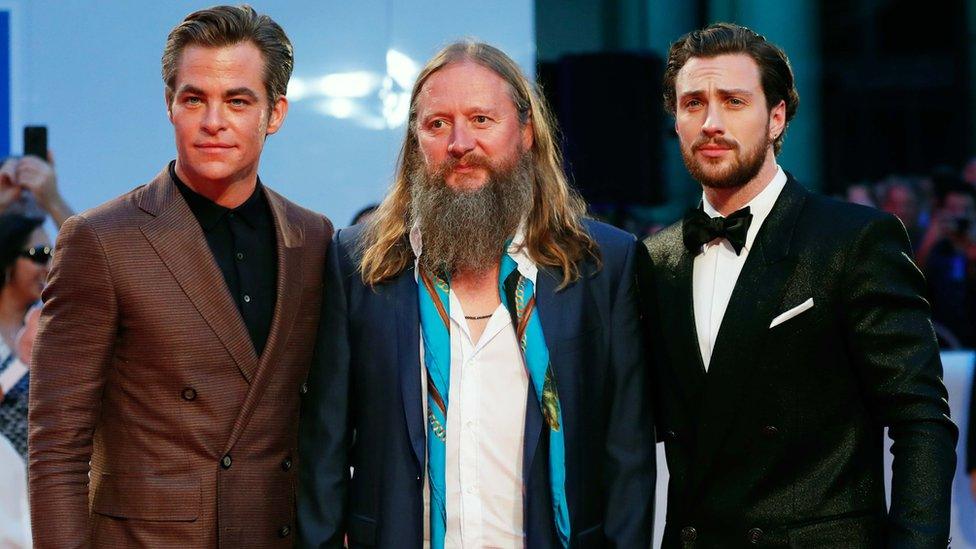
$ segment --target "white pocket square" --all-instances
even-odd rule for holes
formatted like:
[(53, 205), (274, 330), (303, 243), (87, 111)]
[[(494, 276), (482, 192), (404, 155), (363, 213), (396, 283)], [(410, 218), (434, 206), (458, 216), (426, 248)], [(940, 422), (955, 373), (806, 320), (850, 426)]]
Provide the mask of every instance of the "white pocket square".
[(770, 324), (770, 329), (784, 322), (793, 318), (806, 311), (814, 306), (814, 302), (812, 298), (809, 299), (797, 306), (775, 317)]

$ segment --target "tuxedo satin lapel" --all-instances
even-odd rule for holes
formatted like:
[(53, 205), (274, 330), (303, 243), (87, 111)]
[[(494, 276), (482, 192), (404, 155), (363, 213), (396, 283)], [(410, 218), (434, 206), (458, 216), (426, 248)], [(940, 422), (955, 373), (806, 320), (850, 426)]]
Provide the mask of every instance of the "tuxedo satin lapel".
[(794, 182), (789, 182), (761, 228), (736, 283), (717, 336), (706, 380), (698, 432), (698, 445), (695, 465), (690, 469), (696, 472), (698, 484), (706, 476), (708, 467), (728, 432), (731, 423), (743, 398), (743, 388), (750, 382), (755, 367), (761, 360), (770, 320), (776, 315), (786, 283), (795, 266), (795, 258), (788, 254), (795, 224), (807, 194)]
[(672, 363), (666, 366), (675, 369), (675, 377), (680, 380), (683, 391), (689, 400), (698, 400), (693, 397), (699, 393), (704, 384), (705, 370), (698, 339), (697, 329), (694, 311), (693, 286), (693, 274), (694, 256), (681, 244), (676, 266), (673, 270), (674, 276), (674, 291), (669, 298), (673, 301), (666, 310), (675, 312), (674, 316), (675, 326), (673, 333), (678, 356), (687, 357), (682, 361)]
[[(304, 272), (302, 264), (304, 238), (302, 220), (289, 214), (288, 206), (283, 198), (265, 187), (276, 230), (277, 261), (276, 300), (267, 342), (258, 363), (255, 382), (251, 384), (233, 428), (224, 452), (229, 452), (245, 428), (268, 383), (267, 378), (273, 374), (286, 345), (300, 305), (299, 301), (304, 283)], [(303, 343), (311, 345), (312, 341)]]
[(167, 174), (162, 173), (146, 187), (140, 200), (140, 208), (155, 216), (141, 227), (142, 232), (159, 257), (175, 278), (189, 299), (233, 358), (245, 379), (250, 383), (258, 368), (258, 358), (246, 327), (206, 241), (199, 223)]
[(420, 356), (420, 321), (417, 283), (414, 278), (414, 271), (412, 266), (399, 276), (388, 290), (392, 290), (395, 303), (397, 360), (401, 393), (404, 409), (404, 418), (418, 467), (418, 474), (422, 474), (426, 463), (426, 420), (423, 415)]

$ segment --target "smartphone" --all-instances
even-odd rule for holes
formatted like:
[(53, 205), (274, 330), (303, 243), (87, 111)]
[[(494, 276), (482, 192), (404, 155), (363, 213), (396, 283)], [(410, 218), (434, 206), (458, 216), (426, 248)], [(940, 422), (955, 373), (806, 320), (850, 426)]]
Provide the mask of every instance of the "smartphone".
[(25, 126), (23, 135), (24, 155), (33, 155), (47, 161), (47, 126)]

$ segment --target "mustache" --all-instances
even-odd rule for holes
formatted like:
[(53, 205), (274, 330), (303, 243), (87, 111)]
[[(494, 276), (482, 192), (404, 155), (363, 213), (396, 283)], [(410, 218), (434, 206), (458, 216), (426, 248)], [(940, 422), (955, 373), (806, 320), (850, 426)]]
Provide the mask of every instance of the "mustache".
[(692, 143), (691, 148), (692, 150), (696, 150), (707, 145), (714, 145), (731, 149), (736, 151), (739, 147), (739, 144), (735, 141), (720, 136), (714, 137), (701, 136)]
[(495, 168), (487, 157), (479, 153), (469, 152), (458, 158), (451, 155), (443, 161), (436, 169), (433, 175), (441, 178), (445, 177), (459, 165), (467, 167), (477, 167), (492, 170)]

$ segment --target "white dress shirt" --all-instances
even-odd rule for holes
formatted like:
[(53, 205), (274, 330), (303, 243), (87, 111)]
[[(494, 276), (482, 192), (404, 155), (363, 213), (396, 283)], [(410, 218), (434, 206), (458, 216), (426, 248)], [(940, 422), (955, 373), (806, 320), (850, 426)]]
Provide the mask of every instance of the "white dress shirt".
[[(730, 297), (760, 228), (773, 207), (787, 180), (785, 173), (778, 165), (776, 173), (767, 186), (747, 204), (753, 217), (747, 232), (745, 244), (739, 255), (725, 238), (716, 239), (704, 245), (703, 252), (695, 257), (693, 267), (693, 297), (695, 324), (703, 364), (707, 372), (715, 343)], [(703, 211), (711, 217), (722, 217), (703, 194)]]
[[(479, 340), (473, 341), (460, 303), (453, 290), (449, 293), (451, 357), (447, 420), (445, 485), (446, 489), (446, 547), (522, 547), (524, 543), (523, 514), (523, 460), (524, 430), (529, 378), (509, 312), (502, 303), (494, 310)], [(537, 267), (520, 248), (524, 237), (520, 229), (507, 253), (516, 261), (520, 274), (535, 283)], [(429, 488), (425, 481), (424, 500), (425, 547), (429, 545)], [(423, 341), (421, 337), (421, 370), (425, 419), (427, 400)], [(419, 230), (415, 226), (410, 239), (415, 255), (422, 253), (422, 241)], [(468, 315), (484, 314), (484, 311), (469, 311)]]

